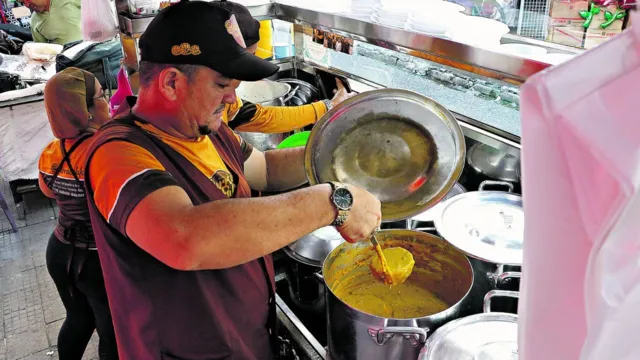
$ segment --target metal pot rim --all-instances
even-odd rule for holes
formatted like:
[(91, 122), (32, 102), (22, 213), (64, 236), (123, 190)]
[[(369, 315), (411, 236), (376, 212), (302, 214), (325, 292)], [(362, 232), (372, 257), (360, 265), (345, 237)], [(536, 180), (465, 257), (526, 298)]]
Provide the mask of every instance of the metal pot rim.
[[(280, 95), (276, 97), (266, 100), (257, 103), (263, 105), (271, 103), (275, 101), (279, 101), (283, 107), (284, 103), (284, 97), (291, 92), (292, 88), (290, 84), (283, 82), (281, 82), (265, 79), (254, 82), (249, 82), (252, 83), (258, 83), (262, 82), (267, 83), (271, 83), (275, 84), (282, 85), (285, 87), (286, 91)], [(248, 82), (242, 82), (240, 86), (244, 86), (242, 85)], [(240, 98), (244, 100), (242, 96), (238, 95)], [(246, 86), (251, 86), (249, 85), (243, 85)]]
[[(458, 306), (467, 298), (474, 287), (475, 281), (475, 271), (468, 258), (461, 251), (456, 248), (465, 258), (465, 262), (469, 267), (471, 274), (471, 284), (463, 296), (454, 304), (440, 312), (416, 318), (387, 318), (367, 313), (359, 309), (355, 308), (344, 302), (341, 298), (336, 295), (327, 283), (325, 277), (323, 276), (324, 285), (329, 292), (346, 307), (359, 313), (367, 316), (373, 319), (382, 320), (407, 321), (427, 319), (443, 314)], [(423, 234), (446, 242), (445, 240), (434, 235), (429, 234), (412, 230), (388, 229), (390, 230), (382, 230), (377, 233), (385, 233), (408, 232)], [(323, 275), (326, 265), (326, 260), (341, 246), (338, 246), (328, 254), (323, 262), (322, 269)]]
[(287, 246), (281, 249), (293, 260), (294, 260), (303, 264), (315, 267), (321, 270), (323, 266), (324, 260), (321, 261), (323, 262), (314, 261), (300, 255), (293, 251)]
[(309, 89), (319, 95), (319, 91), (316, 87), (309, 83), (305, 81), (299, 79), (291, 78), (284, 78), (276, 80), (278, 82), (291, 83), (295, 84), (300, 85)]

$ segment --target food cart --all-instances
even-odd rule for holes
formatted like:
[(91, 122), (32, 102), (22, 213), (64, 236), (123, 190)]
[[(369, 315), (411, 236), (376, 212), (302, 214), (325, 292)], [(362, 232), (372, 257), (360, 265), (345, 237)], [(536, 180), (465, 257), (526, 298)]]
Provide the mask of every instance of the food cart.
[[(332, 84), (325, 79), (327, 74), (344, 78), (355, 92), (389, 88), (405, 89), (427, 96), (447, 108), (461, 127), (465, 138), (466, 162), (453, 196), (465, 193), (477, 195), (491, 187), (502, 201), (508, 201), (514, 213), (503, 214), (505, 227), (521, 232), (522, 227), (520, 154), (519, 86), (532, 75), (582, 52), (607, 36), (603, 31), (591, 28), (591, 22), (599, 26), (606, 22), (621, 29), (624, 18), (616, 14), (599, 22), (594, 11), (587, 14), (578, 9), (564, 9), (564, 2), (548, 2), (538, 14), (544, 18), (544, 25), (526, 19), (537, 13), (523, 4), (515, 13), (498, 9), (492, 14), (510, 27), (511, 33), (498, 33), (497, 44), (482, 43), (468, 33), (454, 41), (450, 36), (440, 36), (417, 31), (416, 24), (399, 27), (390, 20), (386, 22), (375, 16), (356, 15), (347, 9), (331, 12), (285, 0), (274, 3), (258, 3), (248, 8), (258, 20), (273, 19), (292, 23), (291, 40), (294, 50), (287, 56), (278, 56), (274, 61), (281, 69), (271, 80), (293, 79), (311, 86), (326, 98), (331, 96)], [(326, 321), (325, 284), (319, 277), (325, 255), (317, 244), (336, 246), (340, 243), (330, 229), (302, 239), (281, 251), (276, 258), (277, 305), (282, 334), (292, 345), (301, 359), (328, 359), (329, 338), (336, 338)], [(469, 292), (470, 303), (460, 306), (460, 316), (482, 313), (494, 306), (503, 312), (516, 312), (522, 253), (516, 246), (513, 252), (500, 252), (500, 256), (464, 249), (475, 271), (473, 286), (481, 288)], [(125, 63), (132, 75), (138, 68), (138, 40), (154, 16), (154, 9), (132, 10), (128, 1), (116, 1), (120, 30), (120, 38), (125, 54)], [(394, 346), (405, 340), (415, 347), (423, 346), (432, 333), (404, 327), (399, 331), (397, 326), (394, 332), (374, 331), (356, 341), (369, 341), (378, 346)], [(422, 214), (406, 221), (392, 222), (382, 225), (387, 229), (412, 229), (444, 237), (448, 236), (444, 218), (445, 208), (435, 214)], [(495, 33), (487, 29), (493, 25), (479, 23), (475, 29), (485, 40)], [(559, 35), (569, 31), (573, 43)], [(455, 324), (475, 326), (478, 322), (468, 322)], [(514, 323), (514, 317), (505, 317), (504, 321)], [(430, 355), (421, 353), (421, 360)], [(576, 21), (561, 23), (568, 18)], [(599, 32), (599, 37), (588, 36)]]

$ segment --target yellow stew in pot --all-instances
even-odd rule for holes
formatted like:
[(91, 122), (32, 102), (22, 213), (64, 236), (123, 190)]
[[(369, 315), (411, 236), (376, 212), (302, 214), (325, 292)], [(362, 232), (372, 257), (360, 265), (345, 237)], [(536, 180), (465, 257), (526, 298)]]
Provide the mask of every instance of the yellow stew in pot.
[[(375, 250), (368, 244), (342, 244), (331, 253), (326, 262), (323, 270), (326, 283), (335, 296), (351, 307), (368, 314), (385, 318), (405, 319), (426, 317), (441, 312), (454, 305), (464, 297), (471, 287), (473, 276), (470, 264), (464, 255), (441, 239), (431, 235), (412, 231), (394, 230), (379, 232), (378, 239), (383, 249), (400, 247), (409, 251), (415, 259), (415, 265), (412, 273), (404, 283), (391, 286), (376, 279), (370, 270), (370, 264), (377, 256)], [(400, 233), (405, 235), (398, 236), (391, 233)]]

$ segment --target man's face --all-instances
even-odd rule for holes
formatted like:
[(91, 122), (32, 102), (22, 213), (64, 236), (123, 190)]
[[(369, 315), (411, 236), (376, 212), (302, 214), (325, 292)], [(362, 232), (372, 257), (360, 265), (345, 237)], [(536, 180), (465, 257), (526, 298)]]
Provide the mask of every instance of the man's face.
[(207, 135), (218, 130), (222, 122), (222, 117), (226, 104), (234, 104), (236, 100), (234, 81), (206, 67), (201, 67), (190, 81), (178, 83), (176, 87), (187, 85), (188, 89), (180, 89), (176, 88), (178, 96), (178, 101), (182, 103), (182, 112), (185, 116), (181, 120), (186, 122), (185, 126), (179, 131), (184, 135), (191, 138), (203, 135)]
[(41, 12), (47, 11), (49, 4), (50, 0), (24, 0), (24, 5), (30, 9), (32, 11), (40, 13)]

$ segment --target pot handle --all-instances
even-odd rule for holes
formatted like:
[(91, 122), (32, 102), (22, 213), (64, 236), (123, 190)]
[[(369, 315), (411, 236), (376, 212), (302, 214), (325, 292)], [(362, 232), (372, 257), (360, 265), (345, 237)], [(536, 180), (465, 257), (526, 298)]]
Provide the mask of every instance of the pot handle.
[(434, 227), (417, 227), (419, 228), (411, 229), (415, 231), (426, 232), (433, 232), (438, 230)]
[(313, 275), (313, 277), (321, 283), (324, 283), (324, 279), (323, 275), (319, 272), (314, 272)]
[(381, 329), (369, 329), (369, 333), (377, 345), (382, 346), (390, 339), (397, 335), (402, 335), (405, 339), (409, 340), (412, 346), (417, 347), (422, 346), (425, 344), (429, 330), (428, 328), (406, 327), (386, 327)]
[(483, 313), (487, 313), (491, 312), (491, 299), (495, 297), (507, 297), (519, 299), (519, 292), (515, 291), (495, 290), (491, 290), (485, 295), (483, 303)]
[(299, 85), (294, 88), (287, 94), (285, 95), (283, 99), (283, 103), (287, 103), (297, 92), (299, 88)]
[(484, 191), (484, 188), (489, 185), (490, 186), (496, 186), (500, 185), (504, 186), (508, 188), (508, 192), (510, 193), (514, 191), (514, 186), (512, 183), (503, 181), (486, 180), (482, 182), (481, 182), (479, 186), (479, 191)]
[(496, 283), (498, 285), (503, 283), (508, 279), (520, 279), (523, 273), (519, 272), (503, 272), (497, 276)]

